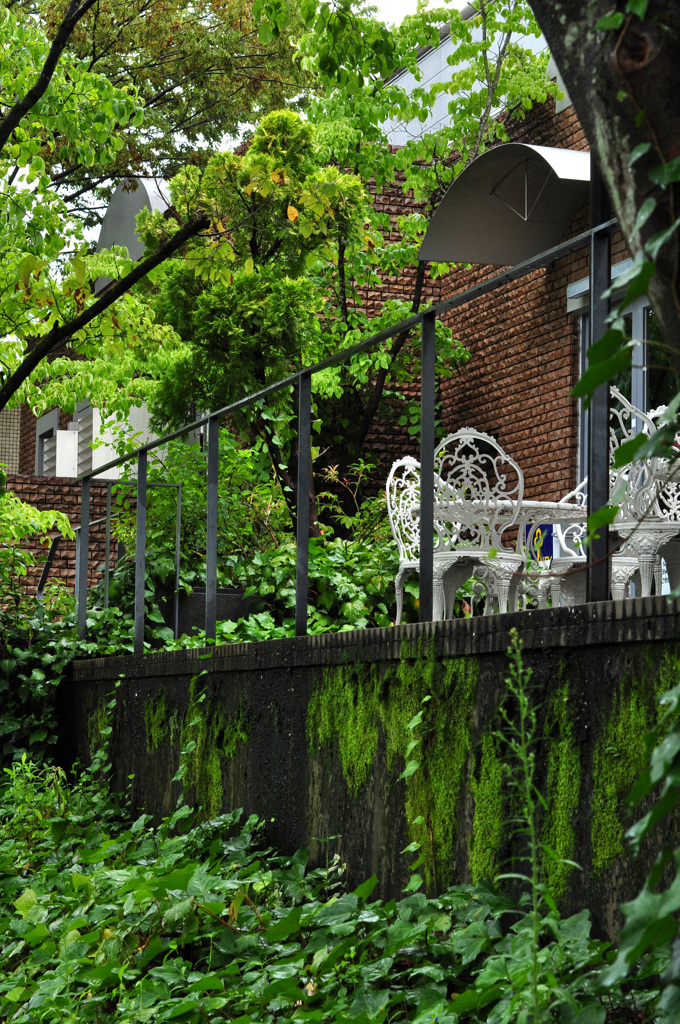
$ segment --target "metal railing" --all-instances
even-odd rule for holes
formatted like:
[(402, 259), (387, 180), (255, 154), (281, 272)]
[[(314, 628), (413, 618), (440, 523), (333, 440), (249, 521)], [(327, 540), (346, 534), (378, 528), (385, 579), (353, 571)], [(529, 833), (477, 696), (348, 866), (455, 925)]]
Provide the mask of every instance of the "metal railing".
[[(92, 478), (137, 460), (135, 575), (134, 653), (143, 653), (146, 552), (147, 489), (158, 484), (148, 481), (148, 455), (152, 451), (207, 425), (207, 493), (205, 639), (216, 639), (219, 442), (220, 421), (283, 389), (298, 385), (298, 468), (297, 487), (295, 635), (307, 635), (308, 595), (309, 503), (299, 497), (310, 493), (312, 481), (311, 432), (313, 374), (348, 361), (354, 356), (398, 335), (419, 327), (421, 331), (421, 416), (420, 449), (421, 474), (420, 517), (422, 537), (432, 535), (434, 527), (434, 458), (436, 383), (436, 320), (452, 309), (474, 301), (542, 266), (586, 247), (591, 247), (591, 286), (595, 261), (608, 259), (608, 253), (594, 247), (593, 240), (609, 239), (618, 223), (610, 219), (534, 257), (481, 282), (358, 343), (170, 433), (76, 478), (81, 484), (81, 526), (78, 533), (76, 596), (79, 635), (84, 639), (87, 628), (88, 554)], [(420, 588), (419, 617), (422, 622), (432, 620), (433, 598), (433, 547), (423, 544), (420, 554)], [(595, 437), (590, 449), (591, 479), (600, 475), (604, 466), (604, 479), (608, 481), (608, 437), (606, 432)], [(176, 536), (176, 603), (178, 590), (180, 492)], [(110, 488), (106, 514), (110, 522)]]

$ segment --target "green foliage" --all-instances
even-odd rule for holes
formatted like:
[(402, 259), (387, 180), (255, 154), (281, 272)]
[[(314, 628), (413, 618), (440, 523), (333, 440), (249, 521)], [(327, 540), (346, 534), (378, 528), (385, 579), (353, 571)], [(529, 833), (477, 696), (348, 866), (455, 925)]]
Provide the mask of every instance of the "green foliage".
[[(95, 167), (78, 166), (77, 162), (46, 160), (47, 170), (57, 178), (55, 184), (90, 223), (98, 222), (94, 207), (103, 208), (117, 182), (142, 173), (168, 178), (187, 163), (204, 163), (208, 146), (218, 145), (225, 136), (235, 137), (262, 112), (295, 100), (303, 91), (308, 80), (294, 60), (295, 19), (279, 40), (266, 46), (256, 37), (249, 0), (198, 0), (189, 7), (177, 0), (160, 0), (150, 10), (144, 0), (129, 0), (123, 11), (115, 0), (101, 0), (85, 15), (69, 42), (69, 51), (130, 94), (137, 95), (144, 110), (144, 121), (133, 129), (121, 124), (113, 158)], [(50, 32), (59, 7), (51, 0), (36, 4), (35, 20)]]
[[(177, 499), (177, 486), (181, 485), (180, 584), (185, 589), (205, 584), (207, 490), (206, 455), (199, 443), (190, 443), (182, 439), (168, 445), (149, 462), (149, 482), (175, 485), (149, 488), (146, 545), (148, 598), (152, 603), (157, 587), (174, 590)], [(217, 505), (219, 581), (223, 587), (239, 583), (238, 568), (283, 539), (289, 524), (282, 495), (274, 477), (269, 456), (262, 445), (244, 446), (226, 430), (221, 430)], [(129, 551), (134, 551), (136, 531), (134, 489), (122, 482), (113, 489), (116, 515), (114, 529)], [(132, 564), (129, 560), (112, 578), (109, 596), (111, 603), (132, 611)]]
[[(344, 891), (337, 858), (327, 867), (308, 871), (306, 850), (291, 858), (258, 849), (262, 826), (253, 816), (239, 827), (239, 810), (198, 824), (184, 804), (156, 828), (145, 815), (130, 823), (106, 791), (106, 752), (101, 751), (94, 766), (69, 782), (60, 770), (40, 769), (26, 758), (6, 774), (0, 799), (0, 1013), (18, 1024), (68, 1020), (121, 1022), (180, 1020), (192, 1024), (206, 1020), (366, 1022), (379, 1016), (389, 1021), (510, 1024), (533, 1019), (522, 1012), (528, 972), (527, 915), (509, 898), (487, 885), (457, 885), (433, 900), (415, 892), (395, 902), (368, 901), (377, 882), (374, 876), (351, 893)], [(586, 914), (561, 922), (557, 938), (548, 937), (540, 953), (542, 968), (565, 988), (561, 1021), (604, 1021), (604, 1006), (590, 991), (603, 946), (589, 939)]]
[(72, 540), (75, 536), (67, 516), (61, 512), (49, 510), (39, 510), (21, 500), (11, 491), (4, 489), (0, 492), (0, 606), (18, 616), (28, 608), (26, 585), (29, 571), (41, 561), (26, 545), (40, 543), (45, 547), (49, 547), (51, 533), (60, 534)]
[[(680, 971), (678, 967), (677, 912), (680, 905), (680, 852), (665, 835), (662, 841), (656, 861), (642, 889), (636, 898), (620, 907), (626, 919), (621, 935), (617, 957), (602, 977), (601, 984), (606, 991), (637, 975), (639, 958), (663, 949), (673, 941), (672, 954), (662, 977), (663, 990), (658, 1005), (660, 1021), (675, 1021), (680, 1010)], [(659, 836), (658, 826), (677, 810), (680, 779), (680, 687), (676, 685), (660, 697), (660, 721), (647, 736), (647, 744), (650, 754), (647, 766), (635, 783), (629, 798), (631, 806), (646, 810), (642, 817), (628, 830), (627, 837), (634, 852), (638, 852), (645, 841)]]
[(64, 679), (66, 670), (77, 650), (73, 640), (73, 631), (63, 622), (50, 623), (38, 612), (32, 617), (19, 620), (12, 614), (0, 612), (0, 699), (3, 705), (0, 720), (1, 762), (4, 766), (28, 751), (31, 757), (40, 758), (50, 751), (57, 739), (55, 710), (56, 686)]

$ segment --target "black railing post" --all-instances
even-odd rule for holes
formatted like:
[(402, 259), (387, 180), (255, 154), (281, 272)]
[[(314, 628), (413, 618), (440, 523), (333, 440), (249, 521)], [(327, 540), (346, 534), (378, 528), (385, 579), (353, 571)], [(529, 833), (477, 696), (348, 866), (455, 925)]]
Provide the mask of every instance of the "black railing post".
[(135, 552), (135, 588), (134, 611), (134, 654), (142, 654), (144, 649), (146, 561), (145, 557), (146, 537), (148, 457), (146, 451), (142, 450), (138, 455), (137, 476), (136, 533)]
[(181, 535), (182, 484), (178, 484), (177, 489), (176, 524), (175, 541), (175, 587), (173, 613), (173, 628), (175, 640), (179, 635), (179, 596), (180, 574), (180, 563), (181, 553), (180, 549)]
[(208, 425), (208, 450), (206, 552), (206, 594), (205, 627), (206, 639), (216, 640), (217, 596), (217, 552), (218, 506), (219, 456), (219, 438), (220, 420), (218, 416), (211, 416)]
[(434, 507), (434, 460), (436, 377), (435, 367), (436, 353), (436, 321), (434, 312), (427, 312), (423, 318), (422, 327), (421, 371), (421, 451), (420, 455), (421, 469), (420, 492), (420, 580), (419, 615), (420, 621), (431, 621), (433, 617), (433, 561)]
[(108, 609), (110, 572), (110, 553), (111, 531), (111, 508), (112, 486), (111, 482), (107, 482), (106, 514), (105, 541), (105, 558), (104, 589), (104, 608)]
[(90, 506), (90, 490), (91, 482), (88, 478), (82, 481), (81, 492), (81, 524), (78, 532), (77, 547), (76, 592), (78, 635), (81, 640), (87, 639), (87, 615), (88, 565)]
[[(595, 390), (589, 411), (588, 466), (588, 516), (604, 506), (609, 502), (609, 384), (605, 383)], [(589, 345), (599, 341), (606, 332), (610, 305), (609, 300), (602, 298), (604, 292), (609, 289), (611, 281), (611, 258), (610, 235), (606, 230), (592, 233), (590, 251), (590, 322)], [(606, 525), (599, 528), (589, 547), (586, 586), (586, 601), (604, 601), (609, 599), (609, 531)], [(591, 164), (591, 226), (596, 226), (608, 220), (610, 213), (609, 199), (599, 167), (593, 157)]]
[(298, 437), (298, 468), (296, 509), (297, 513), (296, 556), (296, 597), (295, 636), (307, 636), (308, 584), (309, 544), (310, 524), (310, 500), (312, 477), (311, 448), (311, 373), (305, 372), (300, 375), (299, 382)]

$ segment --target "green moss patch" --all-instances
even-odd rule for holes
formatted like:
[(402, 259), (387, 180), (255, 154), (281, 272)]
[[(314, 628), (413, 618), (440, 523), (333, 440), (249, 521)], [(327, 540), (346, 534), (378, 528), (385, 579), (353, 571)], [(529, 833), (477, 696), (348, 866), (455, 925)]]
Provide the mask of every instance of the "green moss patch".
[(421, 742), (411, 756), (419, 761), (419, 768), (404, 784), (405, 813), (412, 841), (419, 842), (425, 855), (425, 874), (428, 887), (435, 891), (448, 885), (452, 879), (453, 851), (460, 794), (471, 749), (475, 698), (479, 673), (479, 662), (473, 657), (436, 661), (431, 650), (407, 650), (399, 665), (381, 675), (377, 665), (347, 666), (326, 670), (319, 685), (314, 690), (308, 707), (307, 736), (309, 751), (313, 757), (337, 741), (345, 781), (351, 794), (357, 795), (369, 780), (378, 748), (379, 732), (383, 733), (388, 769), (402, 770), (408, 744), (415, 737), (408, 727), (427, 695), (431, 697), (417, 735)]
[(667, 650), (658, 666), (648, 659), (645, 671), (615, 695), (610, 715), (595, 746), (593, 765), (594, 784), (591, 826), (592, 866), (596, 873), (604, 871), (625, 851), (624, 834), (624, 822), (627, 816), (626, 800), (636, 779), (644, 768), (647, 754), (646, 736), (658, 723), (660, 716), (659, 696), (676, 684), (680, 678), (680, 658)]
[(469, 866), (471, 878), (474, 883), (484, 879), (493, 879), (499, 870), (499, 854), (504, 830), (503, 809), (503, 779), (504, 771), (503, 762), (497, 750), (497, 741), (492, 731), (488, 731), (482, 738), (478, 773), (470, 777), (470, 786), (475, 804), (475, 809), (472, 835), (469, 842)]
[(194, 787), (196, 801), (204, 818), (211, 819), (221, 812), (223, 803), (223, 780), (222, 759), (233, 759), (237, 754), (240, 745), (249, 742), (249, 730), (247, 717), (241, 704), (234, 716), (227, 716), (221, 708), (205, 710), (206, 692), (196, 692), (196, 680), (192, 680), (190, 688), (190, 701), (181, 728), (180, 740), (185, 762), (185, 782)]

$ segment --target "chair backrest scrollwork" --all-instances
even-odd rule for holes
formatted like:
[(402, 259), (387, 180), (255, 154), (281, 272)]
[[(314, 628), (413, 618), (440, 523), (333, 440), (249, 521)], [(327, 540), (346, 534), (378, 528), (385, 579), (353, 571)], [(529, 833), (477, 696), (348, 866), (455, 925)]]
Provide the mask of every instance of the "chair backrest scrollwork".
[(386, 485), (387, 506), (391, 530), (398, 547), (400, 561), (416, 562), (419, 558), (420, 540), (420, 521), (419, 517), (420, 499), (420, 464), (415, 458), (408, 456), (395, 462), (392, 466)]
[(657, 428), (652, 418), (633, 405), (613, 384), (609, 389), (612, 400), (610, 407), (610, 494), (620, 506), (619, 519), (641, 519), (656, 512), (658, 467), (658, 459), (652, 457), (636, 461), (621, 467), (614, 467), (616, 450), (624, 443), (633, 439), (641, 432), (648, 436), (654, 435)]
[(446, 532), (449, 521), (455, 534), (451, 539), (451, 546), (463, 544), (486, 551), (500, 547), (503, 533), (515, 524), (520, 513), (524, 487), (523, 473), (516, 462), (507, 455), (492, 436), (466, 427), (445, 438), (437, 447), (434, 454), (435, 464), (437, 519)]

